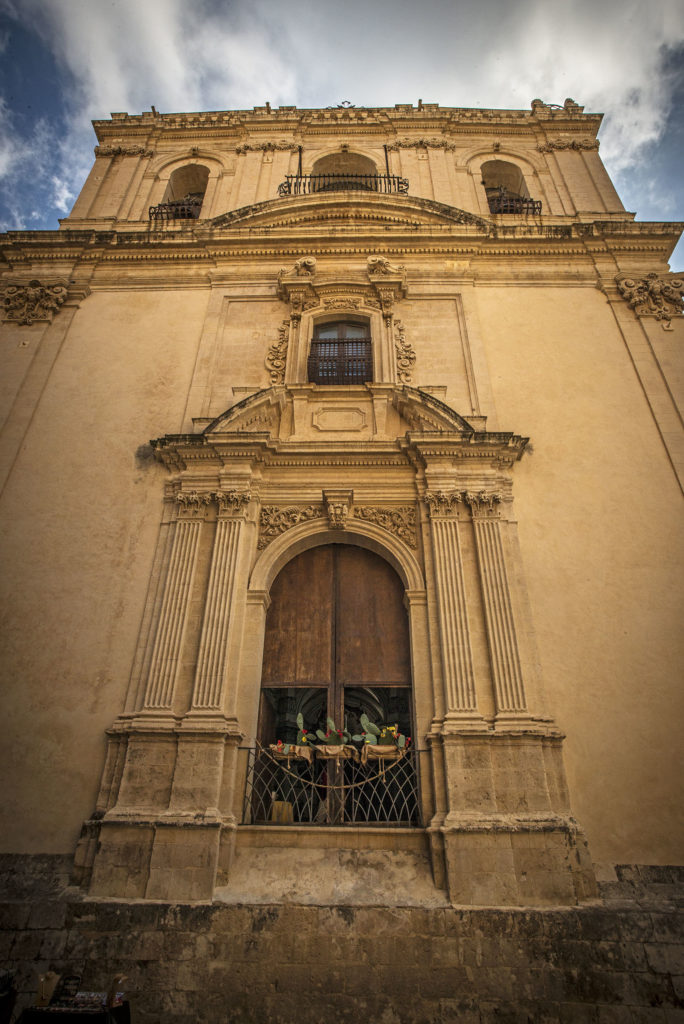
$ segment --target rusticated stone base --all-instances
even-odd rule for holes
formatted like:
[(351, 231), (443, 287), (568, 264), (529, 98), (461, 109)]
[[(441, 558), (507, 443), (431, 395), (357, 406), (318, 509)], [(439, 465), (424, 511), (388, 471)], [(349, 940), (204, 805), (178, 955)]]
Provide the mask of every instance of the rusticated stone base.
[(57, 897), (44, 894), (35, 902), (11, 896), (0, 907), (0, 952), (4, 965), (16, 972), (20, 1008), (31, 1001), (38, 974), (52, 967), (79, 971), (86, 989), (103, 990), (115, 972), (125, 973), (135, 1024), (265, 1024), (319, 1024), (320, 1020), (355, 1023), (364, 1018), (395, 1024), (440, 1024), (444, 1022), (613, 1022), (676, 1024), (684, 1014), (684, 912), (680, 898), (683, 869), (621, 867), (604, 891), (609, 898), (576, 908), (526, 910), (389, 907), (218, 904), (195, 906), (164, 903), (84, 900), (72, 889)]

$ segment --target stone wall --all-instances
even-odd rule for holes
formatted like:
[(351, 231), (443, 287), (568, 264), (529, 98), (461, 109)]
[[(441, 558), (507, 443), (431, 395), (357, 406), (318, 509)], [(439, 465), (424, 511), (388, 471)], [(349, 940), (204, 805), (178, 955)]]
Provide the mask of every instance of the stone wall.
[(617, 880), (604, 887), (604, 899), (576, 909), (488, 909), (218, 904), (193, 906), (163, 903), (83, 901), (74, 889), (33, 902), (11, 898), (0, 904), (0, 947), (3, 964), (16, 972), (20, 1008), (31, 1001), (39, 972), (69, 968), (82, 974), (85, 989), (104, 990), (115, 971), (125, 973), (135, 1024), (237, 1022), (284, 1024), (372, 1019), (388, 1024), (424, 1024), (428, 1022), (549, 1021), (672, 1023), (684, 1020), (683, 922), (677, 896), (683, 879), (681, 868), (620, 868)]

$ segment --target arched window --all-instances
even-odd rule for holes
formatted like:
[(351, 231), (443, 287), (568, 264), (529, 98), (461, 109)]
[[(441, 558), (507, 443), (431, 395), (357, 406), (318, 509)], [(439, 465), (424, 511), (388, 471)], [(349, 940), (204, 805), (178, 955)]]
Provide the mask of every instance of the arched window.
[(309, 382), (324, 385), (362, 384), (373, 380), (372, 346), (368, 321), (347, 319), (337, 321), (320, 323), (315, 326), (307, 366)]
[(356, 190), (379, 191), (379, 180), (376, 166), (371, 159), (356, 153), (338, 152), (321, 158), (314, 164), (311, 174), (311, 191), (316, 192)]
[(180, 167), (171, 173), (162, 203), (155, 207), (151, 207), (149, 212), (150, 218), (158, 220), (177, 219), (195, 219), (200, 217), (202, 205), (207, 186), (209, 175), (209, 170), (205, 165), (191, 164)]
[(541, 213), (541, 202), (531, 199), (524, 176), (520, 168), (510, 162), (501, 160), (491, 160), (482, 164), (481, 172), (490, 211), (495, 214), (518, 213)]
[(394, 569), (379, 554), (351, 545), (333, 544), (312, 548), (291, 559), (273, 582), (265, 632), (258, 739), (264, 754), (257, 756), (252, 772), (246, 816), (251, 822), (281, 820), (272, 814), (275, 804), (287, 805), (285, 823), (346, 824), (364, 822), (409, 823), (417, 821), (418, 809), (415, 768), (411, 746), (406, 745), (400, 757), (380, 764), (362, 757), (364, 743), (357, 740), (356, 754), (336, 759), (295, 759), (284, 772), (267, 752), (272, 743), (296, 743), (300, 713), (311, 738), (319, 728), (325, 734), (328, 718), (351, 735), (362, 735), (362, 714), (376, 726), (393, 725), (405, 738), (412, 735), (411, 677), (407, 615), (403, 604), (404, 588)]

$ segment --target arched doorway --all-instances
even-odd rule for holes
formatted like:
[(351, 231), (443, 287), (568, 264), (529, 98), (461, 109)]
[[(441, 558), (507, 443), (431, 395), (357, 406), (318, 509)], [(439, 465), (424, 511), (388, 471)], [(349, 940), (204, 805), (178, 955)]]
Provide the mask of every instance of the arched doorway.
[[(380, 556), (365, 548), (344, 544), (328, 544), (306, 550), (287, 563), (273, 582), (265, 632), (258, 734), (260, 748), (265, 752), (275, 742), (296, 743), (298, 714), (312, 736), (318, 728), (325, 732), (327, 718), (353, 735), (362, 733), (361, 716), (365, 714), (377, 726), (393, 724), (408, 738), (412, 735), (412, 699), (409, 636), (403, 585), (394, 569)], [(251, 788), (251, 821), (272, 820), (269, 798), (287, 806), (288, 823), (326, 824), (371, 823), (414, 824), (418, 816), (416, 781), (412, 750), (397, 764), (366, 764), (356, 755), (342, 762), (313, 760), (278, 770), (267, 760), (254, 763), (257, 774)]]

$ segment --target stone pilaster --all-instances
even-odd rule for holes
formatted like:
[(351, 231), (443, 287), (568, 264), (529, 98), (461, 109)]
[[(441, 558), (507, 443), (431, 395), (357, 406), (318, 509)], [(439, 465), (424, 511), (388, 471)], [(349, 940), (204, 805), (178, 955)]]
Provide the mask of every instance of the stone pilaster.
[(462, 502), (460, 492), (428, 491), (425, 496), (430, 516), (440, 628), (440, 643), (446, 707), (445, 725), (457, 728), (482, 728), (483, 719), (477, 708), (472, 654), (457, 511), (458, 504)]
[(501, 493), (481, 491), (475, 493), (464, 492), (463, 498), (471, 510), (484, 604), (485, 617), (490, 654), (498, 725), (511, 715), (517, 719), (521, 716), (527, 717), (527, 707), (509, 583), (501, 532), (500, 507), (502, 497)]
[(193, 492), (182, 492), (177, 495), (178, 512), (163, 595), (153, 648), (144, 699), (143, 711), (156, 711), (171, 712), (197, 558), (201, 528), (211, 499), (211, 494)]

